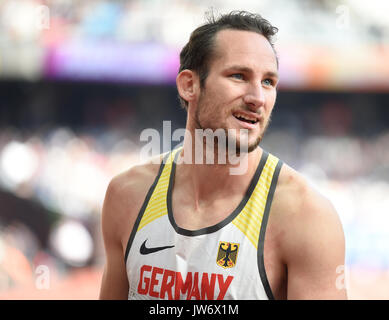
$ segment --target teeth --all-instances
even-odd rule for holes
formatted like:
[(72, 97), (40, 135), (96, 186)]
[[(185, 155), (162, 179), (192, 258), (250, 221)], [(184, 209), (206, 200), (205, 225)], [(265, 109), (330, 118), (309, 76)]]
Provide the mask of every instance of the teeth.
[(253, 123), (257, 122), (257, 119), (249, 117), (245, 116), (247, 115), (239, 114), (234, 115), (238, 118), (241, 118), (248, 121), (255, 122)]

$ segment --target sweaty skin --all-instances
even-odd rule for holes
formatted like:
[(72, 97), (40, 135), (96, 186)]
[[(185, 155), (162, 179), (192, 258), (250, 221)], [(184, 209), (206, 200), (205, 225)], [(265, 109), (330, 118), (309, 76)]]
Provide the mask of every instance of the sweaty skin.
[[(337, 287), (338, 267), (344, 265), (345, 245), (343, 230), (338, 215), (330, 202), (311, 187), (299, 173), (284, 164), (281, 170), (270, 211), (264, 246), (264, 261), (269, 284), (276, 299), (347, 299), (346, 289)], [(237, 142), (253, 146), (259, 143), (266, 129), (276, 100), (277, 66), (273, 49), (263, 36), (250, 31), (222, 30), (216, 36), (216, 55), (212, 61), (204, 89), (200, 87), (198, 75), (190, 70), (184, 70), (177, 76), (177, 87), (181, 96), (188, 101), (187, 130), (193, 134), (196, 128), (227, 129), (238, 129), (243, 126), (234, 116), (238, 110), (260, 115), (260, 121), (244, 136), (236, 135)], [(258, 147), (248, 154), (248, 168), (242, 175), (229, 175), (229, 163), (222, 165), (216, 164), (206, 165), (182, 163), (177, 165), (172, 194), (172, 203), (175, 221), (179, 227), (194, 230), (213, 225), (221, 221), (234, 210), (244, 196), (262, 153), (262, 149)], [(159, 170), (159, 164), (153, 159), (149, 163), (135, 166), (113, 178), (107, 189), (102, 212), (102, 227), (106, 256), (106, 263), (102, 281), (100, 299), (127, 299), (129, 290), (124, 256), (129, 236), (145, 197)], [(184, 151), (194, 150), (193, 144), (184, 139)]]

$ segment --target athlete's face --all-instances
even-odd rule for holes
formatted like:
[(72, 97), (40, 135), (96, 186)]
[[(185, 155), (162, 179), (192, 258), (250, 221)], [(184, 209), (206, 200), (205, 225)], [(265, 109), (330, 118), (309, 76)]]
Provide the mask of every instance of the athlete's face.
[[(242, 144), (250, 152), (258, 146), (269, 123), (271, 114), (276, 98), (276, 85), (278, 81), (276, 56), (268, 40), (263, 36), (254, 32), (235, 30), (222, 30), (216, 34), (214, 56), (210, 64), (208, 75), (204, 87), (200, 91), (195, 112), (195, 124), (196, 128), (216, 130), (220, 128), (233, 133), (229, 138), (235, 139), (238, 150)], [(242, 132), (240, 129), (247, 129)]]

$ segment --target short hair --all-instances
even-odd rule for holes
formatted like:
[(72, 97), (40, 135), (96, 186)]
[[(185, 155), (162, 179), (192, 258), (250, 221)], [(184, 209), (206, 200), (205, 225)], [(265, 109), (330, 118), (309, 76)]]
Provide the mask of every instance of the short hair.
[[(278, 67), (278, 60), (273, 41), (273, 36), (278, 32), (278, 28), (274, 27), (270, 22), (263, 18), (261, 15), (244, 11), (233, 11), (229, 13), (220, 15), (216, 20), (212, 12), (208, 14), (206, 23), (197, 28), (191, 33), (189, 41), (183, 48), (180, 53), (180, 65), (179, 72), (186, 69), (193, 70), (199, 75), (200, 83), (200, 87), (204, 88), (205, 83), (209, 70), (209, 65), (214, 53), (214, 44), (215, 36), (219, 31), (227, 29), (250, 31), (258, 33), (264, 36), (270, 43), (276, 55), (277, 65)], [(188, 102), (178, 95), (182, 107), (187, 110), (188, 106)]]

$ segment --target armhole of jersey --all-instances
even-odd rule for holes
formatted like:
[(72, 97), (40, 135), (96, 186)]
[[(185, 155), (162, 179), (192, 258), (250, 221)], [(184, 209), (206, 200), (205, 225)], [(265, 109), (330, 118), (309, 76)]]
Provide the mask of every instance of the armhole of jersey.
[(265, 235), (268, 219), (273, 198), (277, 183), (279, 175), (282, 166), (282, 162), (283, 161), (279, 160), (274, 171), (273, 176), (266, 203), (266, 205), (263, 217), (258, 244), (258, 266), (261, 280), (269, 300), (275, 300), (274, 296), (271, 289), (266, 273), (264, 262), (264, 245)]
[(142, 206), (139, 212), (136, 220), (132, 229), (127, 245), (124, 259), (125, 265), (127, 262), (127, 260), (131, 246), (137, 230), (140, 222), (142, 218), (148, 203), (152, 195), (161, 175), (164, 167), (166, 163), (168, 157), (170, 153), (168, 153), (163, 159), (159, 169), (159, 171), (157, 175), (146, 196)]

